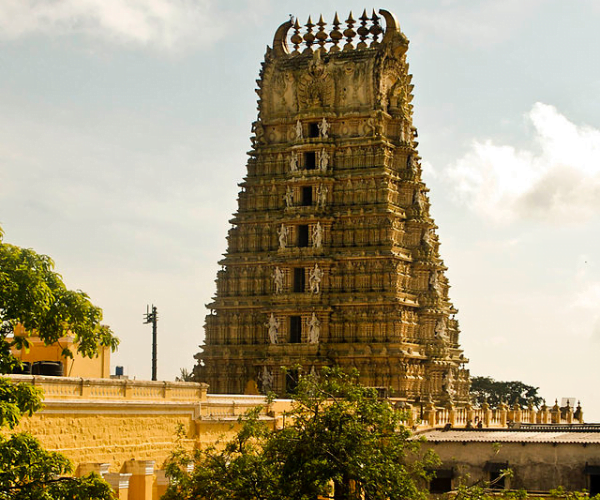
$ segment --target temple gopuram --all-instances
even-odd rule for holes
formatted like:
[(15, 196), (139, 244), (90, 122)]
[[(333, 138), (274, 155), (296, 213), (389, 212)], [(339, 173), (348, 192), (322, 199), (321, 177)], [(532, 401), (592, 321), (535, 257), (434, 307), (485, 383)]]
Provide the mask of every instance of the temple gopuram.
[(333, 365), (359, 372), (361, 384), (381, 389), (382, 394), (410, 402), (428, 401), (466, 403), (470, 376), (464, 366), (467, 361), (460, 347), (456, 311), (448, 296), (449, 287), (425, 184), (422, 179), (411, 103), (413, 87), (406, 57), (409, 42), (392, 13), (382, 10), (340, 22), (337, 14), (329, 28), (322, 17), (301, 27), (297, 20), (283, 23), (275, 33), (272, 49), (268, 47), (258, 81), (258, 118), (252, 125), (252, 147), (228, 238), (228, 247), (216, 279), (217, 291), (206, 318), (204, 351), (197, 355), (196, 377), (209, 385), (211, 394), (275, 393), (280, 396), (293, 393), (299, 376)]

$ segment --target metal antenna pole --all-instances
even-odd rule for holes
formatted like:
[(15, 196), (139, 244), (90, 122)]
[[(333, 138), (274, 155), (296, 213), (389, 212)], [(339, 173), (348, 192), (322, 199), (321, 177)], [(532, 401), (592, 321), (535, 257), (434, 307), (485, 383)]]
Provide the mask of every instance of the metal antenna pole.
[(153, 304), (150, 312), (148, 305), (147, 307), (147, 311), (144, 317), (144, 324), (152, 324), (152, 379), (150, 380), (157, 381), (157, 318), (157, 309)]

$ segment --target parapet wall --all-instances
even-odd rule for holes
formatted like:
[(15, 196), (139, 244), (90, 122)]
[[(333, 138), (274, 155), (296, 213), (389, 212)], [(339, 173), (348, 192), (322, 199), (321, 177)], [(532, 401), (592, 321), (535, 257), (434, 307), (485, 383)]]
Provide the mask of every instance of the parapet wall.
[[(167, 485), (162, 469), (163, 464), (177, 444), (177, 434), (180, 429), (182, 444), (189, 449), (206, 446), (228, 438), (236, 431), (238, 418), (251, 408), (262, 405), (261, 418), (274, 427), (285, 426), (284, 412), (291, 408), (291, 401), (282, 399), (269, 403), (264, 396), (230, 395), (207, 395), (208, 385), (201, 383), (140, 381), (119, 379), (82, 379), (76, 378), (11, 375), (12, 381), (30, 383), (45, 390), (44, 408), (29, 418), (23, 419), (18, 431), (28, 431), (38, 438), (47, 449), (61, 452), (73, 461), (80, 475), (95, 470), (104, 474), (124, 500), (148, 500), (158, 497)], [(506, 427), (512, 422), (577, 423), (572, 408), (562, 415), (558, 406), (540, 411), (532, 409), (508, 408), (505, 404), (496, 409), (449, 406), (441, 409), (430, 403), (420, 407), (403, 407), (403, 402), (397, 402), (398, 407), (407, 410), (407, 425), (419, 430), (449, 425), (455, 428), (479, 425), (483, 427)], [(127, 490), (130, 479), (133, 489)], [(579, 408), (579, 416), (582, 423), (582, 412)]]

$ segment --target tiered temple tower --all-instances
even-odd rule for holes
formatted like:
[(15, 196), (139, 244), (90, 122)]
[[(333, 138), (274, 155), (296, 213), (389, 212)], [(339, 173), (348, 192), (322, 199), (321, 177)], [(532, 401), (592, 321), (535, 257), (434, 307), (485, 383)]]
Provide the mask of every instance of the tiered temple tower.
[(438, 249), (439, 243), (429, 211), (428, 190), (422, 180), (411, 104), (413, 87), (406, 60), (408, 41), (393, 15), (384, 10), (354, 20), (351, 13), (343, 26), (336, 15), (330, 30), (321, 17), (317, 23), (285, 22), (276, 32), (272, 49), (268, 47), (258, 82), (258, 119), (253, 125), (252, 148), (228, 239), (228, 248), (217, 276), (217, 291), (206, 320), (206, 338), (195, 374), (215, 393), (291, 393), (300, 371), (308, 372), (336, 364), (348, 370), (356, 368), (364, 385), (392, 390), (390, 395), (412, 401), (467, 401), (468, 373), (462, 366), (467, 362), (458, 343), (457, 312), (448, 298), (449, 285)]

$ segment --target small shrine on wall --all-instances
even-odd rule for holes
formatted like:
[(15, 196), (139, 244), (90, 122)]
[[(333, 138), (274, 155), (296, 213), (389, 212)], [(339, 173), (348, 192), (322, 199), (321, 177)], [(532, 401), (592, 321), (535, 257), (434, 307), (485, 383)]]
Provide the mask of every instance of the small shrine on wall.
[(383, 10), (341, 22), (336, 14), (332, 23), (287, 21), (276, 31), (272, 48), (268, 48), (258, 81), (258, 117), (252, 126), (252, 147), (228, 238), (228, 247), (216, 279), (217, 291), (206, 318), (205, 339), (195, 371), (200, 380), (209, 384), (209, 392), (235, 394), (273, 392), (280, 396), (292, 393), (300, 375), (334, 365), (359, 372), (361, 383), (406, 401), (467, 402), (469, 375), (460, 345), (456, 311), (448, 295), (449, 287), (426, 187), (422, 179), (411, 103), (413, 87), (406, 56), (409, 43), (393, 14)]

